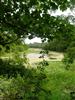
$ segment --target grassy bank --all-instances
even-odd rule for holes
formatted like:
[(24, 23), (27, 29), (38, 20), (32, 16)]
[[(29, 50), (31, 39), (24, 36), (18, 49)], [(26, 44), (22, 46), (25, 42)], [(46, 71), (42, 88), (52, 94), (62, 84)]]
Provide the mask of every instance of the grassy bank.
[[(46, 67), (45, 72), (47, 76), (47, 79), (44, 83), (43, 81), (43, 86), (48, 89), (51, 90), (52, 93), (51, 100), (72, 100), (71, 97), (71, 92), (74, 92), (75, 90), (75, 71), (67, 70), (65, 70), (65, 68), (62, 62), (49, 62), (49, 66)], [(73, 100), (75, 100), (74, 98)]]

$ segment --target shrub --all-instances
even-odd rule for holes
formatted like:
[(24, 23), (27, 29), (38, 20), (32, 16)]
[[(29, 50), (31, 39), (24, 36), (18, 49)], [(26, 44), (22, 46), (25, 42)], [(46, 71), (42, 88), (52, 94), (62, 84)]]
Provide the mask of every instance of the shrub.
[(45, 73), (41, 73), (43, 72), (38, 69), (38, 71), (37, 71), (34, 69), (29, 70), (31, 69), (27, 70), (27, 75), (23, 76), (23, 77), (18, 74), (16, 77), (14, 77), (7, 79), (9, 78), (0, 77), (0, 96), (1, 100), (33, 100), (37, 99), (35, 100), (40, 100), (40, 98), (44, 98), (44, 100), (50, 100), (51, 96), (51, 91), (43, 88), (42, 83), (46, 78), (46, 77)]
[(0, 46), (0, 56), (1, 56), (5, 53), (5, 49), (1, 44)]
[(71, 64), (73, 64), (73, 63), (75, 59), (75, 47), (70, 47), (72, 48), (68, 48), (64, 57), (63, 61), (66, 66), (66, 69), (69, 69)]
[(11, 61), (5, 60), (0, 59), (0, 75), (5, 75), (3, 76), (7, 75), (8, 77), (13, 76), (15, 77), (18, 73), (19, 74), (22, 76), (24, 75), (25, 71), (25, 66), (22, 65), (24, 64), (20, 64), (13, 62), (15, 61), (9, 60)]

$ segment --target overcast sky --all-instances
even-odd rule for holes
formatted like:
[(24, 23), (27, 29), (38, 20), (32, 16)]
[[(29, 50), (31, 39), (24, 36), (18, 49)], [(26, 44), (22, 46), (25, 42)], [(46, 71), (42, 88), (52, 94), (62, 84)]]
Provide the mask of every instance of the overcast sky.
[[(70, 15), (74, 15), (75, 13), (75, 12), (71, 13), (73, 12), (69, 10), (71, 9), (67, 9), (67, 10), (63, 12), (58, 9), (57, 11), (52, 13), (52, 16), (65, 15), (66, 16)], [(27, 38), (25, 40), (26, 45), (27, 44), (36, 42), (41, 43), (41, 39), (36, 37), (30, 40)], [(50, 12), (49, 11), (49, 13), (50, 13)]]
[(41, 43), (41, 39), (36, 37), (30, 40), (27, 38), (25, 40), (26, 45), (27, 44), (36, 42)]

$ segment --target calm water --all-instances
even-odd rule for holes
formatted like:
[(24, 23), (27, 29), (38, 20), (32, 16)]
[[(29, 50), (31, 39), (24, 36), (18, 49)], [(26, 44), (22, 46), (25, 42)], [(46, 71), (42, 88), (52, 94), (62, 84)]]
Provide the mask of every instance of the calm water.
[[(27, 58), (31, 59), (35, 59), (40, 57), (41, 56), (43, 55), (41, 54), (37, 53), (39, 54), (35, 53), (31, 53), (27, 55)], [(44, 58), (48, 58), (48, 57), (45, 53)]]

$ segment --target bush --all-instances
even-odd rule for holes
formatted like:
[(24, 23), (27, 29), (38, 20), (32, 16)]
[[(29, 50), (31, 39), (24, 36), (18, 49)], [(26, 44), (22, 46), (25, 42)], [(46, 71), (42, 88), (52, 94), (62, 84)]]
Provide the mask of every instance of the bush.
[(24, 100), (25, 94), (27, 93), (25, 93), (27, 89), (26, 86), (27, 84), (24, 80), (19, 74), (17, 77), (18, 78), (9, 78), (11, 79), (3, 78), (4, 77), (0, 78), (0, 83), (1, 81), (0, 86), (0, 91), (1, 89), (0, 94), (0, 99), (3, 100)]
[(23, 52), (27, 50), (28, 48), (29, 47), (25, 44), (19, 44), (15, 45), (17, 44), (12, 44), (10, 47), (11, 52)]
[(38, 69), (37, 70), (39, 71), (36, 71), (36, 69), (32, 69), (30, 70), (31, 69), (27, 70), (27, 74), (26, 72), (24, 77), (23, 75), (23, 77), (18, 74), (16, 77), (14, 77), (7, 79), (9, 78), (0, 77), (0, 96), (1, 100), (36, 100), (34, 99), (39, 100), (42, 98), (45, 98), (42, 100), (50, 100), (51, 96), (51, 91), (43, 88), (42, 83), (44, 80), (45, 82), (46, 77), (45, 73), (41, 73), (43, 72)]
[(71, 65), (71, 63), (72, 65), (75, 59), (75, 47), (70, 47), (72, 48), (68, 48), (64, 57), (63, 61), (66, 66), (66, 69), (69, 69)]
[(1, 44), (0, 46), (0, 56), (1, 56), (5, 53), (5, 49)]
[(0, 75), (5, 75), (3, 76), (7, 75), (9, 77), (14, 76), (14, 78), (17, 74), (21, 74), (19, 75), (23, 76), (25, 72), (25, 66), (22, 65), (24, 64), (20, 64), (13, 62), (15, 61), (9, 60), (11, 61), (5, 60), (0, 59)]

